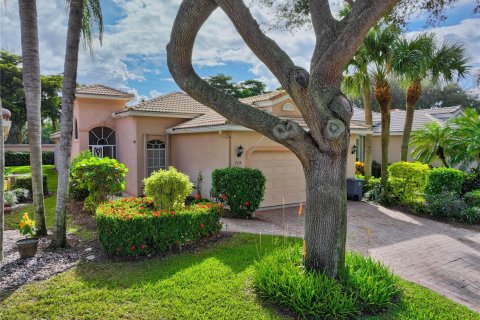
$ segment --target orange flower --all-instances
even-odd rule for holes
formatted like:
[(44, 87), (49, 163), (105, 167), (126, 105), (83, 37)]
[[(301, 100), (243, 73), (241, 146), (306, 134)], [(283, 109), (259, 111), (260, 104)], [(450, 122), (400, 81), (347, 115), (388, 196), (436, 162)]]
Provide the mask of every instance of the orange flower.
[(204, 224), (202, 222), (200, 225), (201, 230), (202, 229), (204, 228)]

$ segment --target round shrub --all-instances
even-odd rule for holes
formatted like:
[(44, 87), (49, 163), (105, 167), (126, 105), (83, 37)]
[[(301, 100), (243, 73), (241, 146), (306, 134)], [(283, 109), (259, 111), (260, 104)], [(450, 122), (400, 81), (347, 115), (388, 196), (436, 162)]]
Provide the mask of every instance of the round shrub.
[(330, 278), (325, 275), (306, 271), (303, 265), (302, 250), (299, 245), (279, 250), (263, 259), (256, 266), (256, 271), (254, 275), (254, 285), (261, 296), (272, 302), (286, 307), (294, 311), (303, 318), (328, 319), (348, 319), (355, 318), (364, 313), (377, 313), (388, 308), (399, 295), (400, 291), (397, 285), (397, 277), (390, 273), (387, 268), (369, 258), (365, 258), (354, 254), (347, 254), (345, 271), (338, 280)]
[(475, 190), (480, 189), (480, 171), (475, 171), (465, 175), (465, 178), (462, 187), (462, 194), (466, 194), (467, 193)]
[(460, 194), (463, 182), (464, 182), (464, 173), (459, 170), (451, 168), (434, 168), (430, 173), (428, 178), (428, 182), (425, 191), (426, 195), (435, 195), (440, 194), (444, 192), (451, 192), (455, 193)]
[(476, 224), (480, 223), (480, 207), (472, 207), (464, 209), (461, 213), (460, 218), (461, 221), (471, 224)]
[(28, 189), (18, 188), (16, 189), (14, 189), (10, 192), (14, 193), (19, 203), (24, 203), (31, 199), (30, 192)]
[(182, 209), (181, 211), (157, 210), (154, 205), (153, 200), (149, 198), (125, 198), (104, 203), (98, 207), (95, 215), (99, 239), (105, 251), (110, 255), (123, 256), (133, 256), (157, 253), (195, 241), (201, 238), (218, 233), (221, 229), (220, 217), (222, 210), (222, 205), (211, 203), (198, 204)]
[(430, 169), (428, 165), (417, 162), (397, 162), (388, 167), (389, 174), (392, 180), (388, 182), (393, 185), (388, 189), (399, 198), (402, 203), (407, 203), (414, 202), (415, 198), (422, 196), (426, 186), (428, 176)]
[(232, 167), (232, 168), (215, 169), (212, 173), (212, 195), (220, 201), (228, 206), (233, 215), (243, 218), (250, 218), (254, 212), (258, 209), (263, 199), (265, 191), (265, 177), (261, 171), (257, 169)]
[(75, 169), (73, 172), (73, 178), (79, 182), (79, 187), (82, 188), (87, 189), (89, 193), (85, 200), (84, 205), (85, 209), (94, 212), (97, 207), (102, 203), (107, 201), (110, 196), (116, 195), (125, 190), (126, 176), (128, 169), (121, 163), (114, 159), (107, 158), (100, 158), (92, 157), (90, 158), (84, 159), (75, 165)]
[(79, 176), (75, 174), (77, 166), (82, 161), (87, 159), (94, 158), (93, 154), (89, 151), (83, 151), (71, 160), (70, 171), (69, 196), (75, 200), (80, 201), (84, 201), (89, 194), (86, 188), (81, 186), (81, 181), (76, 177)]
[(160, 170), (156, 171), (149, 177), (144, 180), (145, 187), (144, 191), (145, 195), (151, 198), (156, 206), (162, 209), (171, 210), (180, 210), (184, 205), (185, 199), (192, 191), (193, 185), (190, 181), (188, 176), (178, 171), (172, 166), (167, 170)]
[(458, 194), (450, 192), (451, 193), (444, 192), (444, 193), (433, 195), (428, 195), (426, 198), (426, 204), (428, 213), (433, 216), (439, 218), (445, 218), (449, 217), (458, 218), (463, 210), (467, 207)]

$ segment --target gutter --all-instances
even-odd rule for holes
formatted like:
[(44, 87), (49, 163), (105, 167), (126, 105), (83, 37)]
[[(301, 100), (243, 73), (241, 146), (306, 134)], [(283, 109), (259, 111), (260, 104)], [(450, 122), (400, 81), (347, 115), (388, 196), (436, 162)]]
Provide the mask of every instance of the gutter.
[(124, 110), (126, 111), (115, 112), (111, 115), (113, 119), (119, 119), (130, 116), (150, 117), (173, 118), (178, 118), (193, 119), (203, 114), (195, 113), (180, 113), (158, 112), (142, 111), (128, 110)]

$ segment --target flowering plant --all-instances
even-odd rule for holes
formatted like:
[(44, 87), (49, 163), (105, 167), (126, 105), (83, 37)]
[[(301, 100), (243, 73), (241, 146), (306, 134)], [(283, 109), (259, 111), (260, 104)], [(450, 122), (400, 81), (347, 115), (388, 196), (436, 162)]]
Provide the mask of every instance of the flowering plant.
[(18, 229), (21, 235), (26, 237), (31, 236), (29, 237), (34, 237), (34, 233), (36, 232), (35, 223), (34, 221), (30, 219), (28, 213), (24, 213), (22, 219), (19, 224)]
[(365, 165), (364, 163), (360, 161), (356, 161), (355, 163), (356, 169), (356, 174), (360, 174), (363, 175), (365, 174)]

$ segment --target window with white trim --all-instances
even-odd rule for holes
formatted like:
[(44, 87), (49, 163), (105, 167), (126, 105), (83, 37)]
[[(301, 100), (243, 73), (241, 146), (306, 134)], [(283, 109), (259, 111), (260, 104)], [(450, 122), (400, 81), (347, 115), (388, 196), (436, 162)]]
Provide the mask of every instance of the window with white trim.
[(166, 168), (166, 146), (164, 141), (158, 140), (151, 140), (147, 142), (147, 177), (151, 175), (155, 171)]
[(89, 131), (89, 149), (94, 156), (102, 158), (107, 157), (114, 159), (116, 158), (116, 142), (115, 131), (107, 127), (101, 126), (103, 127), (96, 127)]
[(294, 111), (295, 109), (293, 105), (294, 104), (289, 103), (285, 103), (282, 108), (283, 111)]

